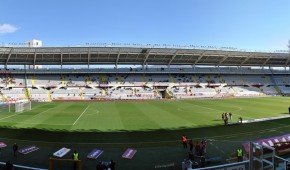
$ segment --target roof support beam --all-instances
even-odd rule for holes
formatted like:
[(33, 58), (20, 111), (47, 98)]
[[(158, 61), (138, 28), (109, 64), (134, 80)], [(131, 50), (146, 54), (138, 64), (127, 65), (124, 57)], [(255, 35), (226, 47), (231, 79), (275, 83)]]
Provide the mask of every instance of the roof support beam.
[(287, 58), (287, 60), (284, 65), (284, 67), (287, 67), (287, 65), (290, 60), (290, 54)]
[(250, 59), (253, 55), (252, 53), (251, 55), (250, 55), (247, 57), (246, 58), (240, 65), (241, 66)]
[(36, 49), (34, 55), (33, 68), (35, 69), (36, 58), (37, 54)]
[(174, 55), (173, 55), (167, 66), (169, 67), (172, 62), (178, 53), (178, 51), (177, 49)]
[(3, 52), (0, 57), (1, 59), (5, 54), (7, 51), (9, 54), (9, 50), (10, 52), (9, 48)]
[(122, 50), (119, 50), (115, 64), (115, 65), (117, 69), (118, 62), (120, 55), (120, 51)]
[(148, 58), (150, 54), (150, 50), (148, 50), (146, 54), (145, 58), (142, 65), (144, 66), (145, 65)]
[(62, 70), (63, 62), (63, 53), (61, 51), (61, 62), (60, 60), (61, 64), (61, 68)]
[(286, 67), (290, 59), (290, 55), (285, 63), (284, 67)]
[(90, 68), (90, 60), (91, 56), (90, 47), (88, 50), (88, 68)]
[(204, 55), (205, 54), (205, 50), (198, 58), (194, 63), (193, 65), (196, 65), (201, 59)]
[(9, 54), (5, 63), (5, 68), (7, 68), (7, 65), (12, 54), (12, 50), (13, 50), (11, 47)]
[(192, 56), (186, 61), (189, 62), (194, 56), (195, 55), (190, 55)]
[(228, 54), (225, 56), (224, 57), (218, 64), (219, 67), (229, 56), (229, 54)]
[(262, 65), (263, 68), (267, 62), (271, 59), (271, 57), (270, 55)]

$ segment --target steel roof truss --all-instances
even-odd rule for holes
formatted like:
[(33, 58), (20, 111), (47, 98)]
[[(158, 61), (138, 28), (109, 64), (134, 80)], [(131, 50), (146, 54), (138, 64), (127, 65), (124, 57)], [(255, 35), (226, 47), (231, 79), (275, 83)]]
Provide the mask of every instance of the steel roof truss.
[(63, 65), (63, 53), (61, 51), (61, 62), (60, 60), (61, 64), (61, 69)]
[(287, 66), (290, 59), (290, 57), (288, 57), (288, 58), (284, 65), (286, 67)]
[(37, 53), (36, 49), (34, 55), (33, 67), (35, 68), (36, 59)]
[(144, 66), (150, 54), (150, 49), (148, 50), (142, 65)]
[(198, 58), (193, 65), (196, 65), (202, 58), (205, 54), (205, 50)]
[(250, 55), (247, 57), (246, 58), (240, 65), (241, 66), (249, 60), (253, 55), (252, 53), (251, 55)]
[(89, 69), (90, 65), (91, 51), (90, 48), (88, 48), (88, 67)]
[(178, 53), (178, 49), (172, 57), (168, 64), (168, 67), (174, 59)]
[(225, 56), (224, 57), (218, 64), (219, 67), (228, 57), (229, 59), (229, 54), (228, 54)]
[(273, 57), (271, 56), (270, 55), (262, 65), (262, 67), (264, 67), (268, 61)]
[(8, 62), (12, 54), (13, 49), (11, 47), (11, 49), (7, 58), (6, 62), (5, 63), (6, 68), (7, 66)]
[(196, 55), (192, 54), (194, 55), (190, 55), (192, 56), (186, 61), (187, 63), (192, 60), (192, 58)]

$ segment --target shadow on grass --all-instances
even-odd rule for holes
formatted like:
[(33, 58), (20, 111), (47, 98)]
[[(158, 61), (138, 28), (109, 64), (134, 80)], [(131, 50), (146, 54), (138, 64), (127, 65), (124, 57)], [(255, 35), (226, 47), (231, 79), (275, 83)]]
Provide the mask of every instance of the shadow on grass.
[(282, 113), (280, 114), (285, 114), (290, 116), (290, 113)]
[(215, 126), (200, 126), (193, 128), (187, 127), (160, 129), (147, 129), (135, 131), (124, 130), (112, 131), (101, 131), (93, 129), (78, 129), (74, 130), (60, 129), (44, 128), (40, 129), (36, 128), (20, 128), (13, 126), (1, 126), (0, 131), (1, 136), (0, 141), (30, 141), (34, 143), (38, 143), (44, 145), (49, 145), (53, 143), (70, 143), (78, 145), (95, 145), (105, 147), (128, 147), (132, 146), (143, 147), (150, 147), (173, 146), (180, 143), (180, 137), (184, 134), (193, 139), (211, 138), (223, 140), (226, 136), (228, 140), (236, 138), (242, 140), (246, 137), (252, 139), (258, 139), (262, 136), (270, 136), (279, 132), (278, 130), (285, 134), (290, 133), (290, 126), (289, 124), (290, 118), (285, 118), (283, 119), (245, 124), (235, 124), (226, 126), (222, 124)]
[(223, 122), (223, 120), (221, 119), (214, 119), (211, 121)]

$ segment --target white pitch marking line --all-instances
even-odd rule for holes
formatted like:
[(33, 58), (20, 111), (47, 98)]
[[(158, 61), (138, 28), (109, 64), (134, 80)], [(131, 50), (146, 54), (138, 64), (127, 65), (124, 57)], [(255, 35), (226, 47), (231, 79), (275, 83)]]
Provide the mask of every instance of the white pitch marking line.
[(21, 124), (36, 125), (53, 125), (51, 126), (58, 125), (64, 125), (62, 126), (66, 125), (69, 126), (67, 125), (72, 125), (70, 124), (56, 124), (42, 123), (36, 123), (22, 122), (14, 122), (4, 121), (0, 123), (14, 123)]
[(89, 104), (86, 108), (77, 119), (73, 124), (74, 126), (77, 122), (86, 111), (89, 107)]
[[(0, 121), (20, 114), (25, 112), (27, 112), (27, 111), (24, 111), (24, 112), (17, 113), (0, 119)], [(43, 106), (48, 104), (48, 103), (44, 104)], [(29, 109), (28, 111), (30, 111)], [(31, 110), (32, 110), (32, 109)], [(48, 109), (49, 110), (49, 109)]]
[[(42, 113), (44, 113), (52, 109), (53, 109), (55, 108), (50, 108), (46, 110), (38, 113), (30, 118), (30, 120), (28, 120), (28, 122), (32, 120), (31, 119), (38, 115)], [(29, 123), (24, 123), (25, 121), (23, 122), (16, 122), (18, 123), (27, 124), (31, 124)], [(27, 122), (27, 119), (26, 121)]]
[[(222, 112), (222, 110), (215, 109), (203, 106), (192, 104), (192, 105), (204, 108), (211, 110), (214, 110)], [(246, 116), (243, 116), (244, 117), (252, 119), (254, 119), (254, 118)], [(234, 106), (241, 109), (239, 110), (241, 110), (243, 109), (237, 106)], [(242, 115), (240, 115), (236, 113), (234, 114), (240, 116)]]
[(0, 119), (0, 121), (6, 119), (20, 114), (24, 112), (19, 112), (21, 113), (17, 113), (6, 117)]
[(30, 118), (32, 118), (42, 113), (44, 113), (52, 109), (53, 109), (55, 108), (50, 108), (46, 110), (38, 113), (35, 115)]
[[(20, 112), (0, 119), (0, 121), (27, 112), (27, 111), (24, 111), (24, 112)], [(28, 111), (30, 111), (29, 109)], [(32, 109), (31, 109), (32, 110)]]

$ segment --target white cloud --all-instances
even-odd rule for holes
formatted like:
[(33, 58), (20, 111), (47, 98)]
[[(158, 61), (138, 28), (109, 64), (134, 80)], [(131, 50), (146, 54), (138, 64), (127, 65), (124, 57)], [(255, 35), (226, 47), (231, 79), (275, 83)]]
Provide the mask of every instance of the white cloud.
[(0, 24), (0, 34), (12, 33), (18, 30), (18, 28), (10, 24)]

